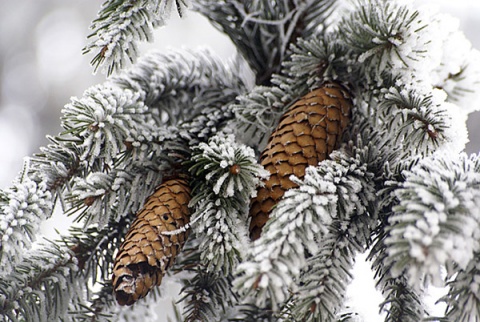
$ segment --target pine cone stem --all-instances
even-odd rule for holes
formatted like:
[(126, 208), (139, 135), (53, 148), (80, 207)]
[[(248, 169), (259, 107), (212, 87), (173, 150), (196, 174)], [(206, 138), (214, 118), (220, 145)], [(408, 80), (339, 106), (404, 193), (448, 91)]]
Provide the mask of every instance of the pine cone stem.
[(250, 226), (250, 236), (252, 240), (258, 239), (264, 226), (268, 220), (270, 211), (279, 201), (287, 190), (298, 186), (288, 178), (293, 175), (299, 178), (304, 178), (306, 167), (316, 165), (327, 158), (330, 153), (340, 145), (343, 133), (349, 122), (352, 103), (351, 97), (347, 90), (339, 84), (331, 82), (324, 84), (319, 88), (312, 91), (293, 104), (282, 117), (277, 127), (271, 135), (268, 143), (261, 156), (261, 165), (270, 172), (271, 176), (264, 182), (264, 186), (259, 188), (256, 196), (252, 201), (250, 212), (251, 219)]

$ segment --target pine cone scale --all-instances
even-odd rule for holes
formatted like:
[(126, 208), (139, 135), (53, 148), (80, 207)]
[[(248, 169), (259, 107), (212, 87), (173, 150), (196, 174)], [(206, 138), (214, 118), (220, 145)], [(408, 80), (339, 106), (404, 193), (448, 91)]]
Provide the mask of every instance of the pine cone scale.
[(261, 165), (272, 174), (257, 191), (257, 195), (252, 201), (250, 212), (251, 219), (250, 226), (250, 234), (252, 239), (256, 239), (260, 236), (262, 228), (268, 220), (271, 209), (280, 201), (286, 190), (297, 187), (290, 179), (291, 174), (302, 179), (305, 174), (306, 166), (316, 166), (321, 161), (325, 160), (332, 151), (339, 146), (343, 132), (348, 124), (350, 111), (352, 104), (351, 97), (345, 89), (336, 83), (329, 83), (309, 93), (293, 104), (281, 118), (277, 127), (272, 134), (266, 147), (261, 156)]
[[(185, 179), (169, 179), (161, 184), (155, 192), (147, 200), (144, 207), (138, 212), (135, 220), (132, 224), (119, 251), (115, 260), (112, 281), (117, 302), (121, 305), (131, 305), (144, 296), (155, 286), (160, 284), (164, 274), (173, 262), (188, 236), (188, 231), (179, 232), (174, 232), (189, 223), (188, 203), (190, 199), (190, 189)], [(171, 235), (162, 235), (162, 232), (173, 232)]]

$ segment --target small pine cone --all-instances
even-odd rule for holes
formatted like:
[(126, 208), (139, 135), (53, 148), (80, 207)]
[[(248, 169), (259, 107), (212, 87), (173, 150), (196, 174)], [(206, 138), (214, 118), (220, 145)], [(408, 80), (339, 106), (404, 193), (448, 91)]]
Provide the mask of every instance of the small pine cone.
[(334, 83), (328, 83), (309, 93), (293, 104), (281, 118), (279, 124), (270, 137), (267, 145), (261, 156), (261, 163), (271, 174), (270, 178), (264, 182), (264, 186), (259, 188), (256, 196), (252, 201), (250, 212), (251, 219), (250, 226), (250, 236), (252, 240), (259, 238), (263, 227), (269, 218), (269, 213), (283, 196), (286, 190), (297, 187), (289, 178), (292, 174), (299, 178), (304, 178), (306, 167), (311, 165), (316, 166), (320, 162), (326, 159), (331, 152), (339, 146), (344, 130), (348, 124), (352, 102), (348, 91), (338, 84)]
[(143, 208), (137, 213), (136, 218), (128, 231), (115, 259), (112, 280), (114, 290), (117, 301), (120, 305), (132, 305), (139, 299), (144, 297), (155, 285), (160, 285), (165, 272), (173, 263), (188, 237), (188, 230), (170, 235), (163, 235), (162, 232), (178, 230), (188, 224), (190, 216), (188, 206), (191, 196), (189, 187), (185, 179), (178, 179), (165, 180), (147, 200)]

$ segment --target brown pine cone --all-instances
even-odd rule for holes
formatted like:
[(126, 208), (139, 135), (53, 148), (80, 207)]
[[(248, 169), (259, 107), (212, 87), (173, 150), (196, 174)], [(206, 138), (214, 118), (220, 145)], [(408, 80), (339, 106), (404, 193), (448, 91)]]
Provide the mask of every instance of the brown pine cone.
[(144, 297), (153, 287), (160, 284), (167, 269), (171, 266), (187, 239), (189, 230), (171, 235), (163, 235), (162, 232), (178, 230), (188, 224), (190, 215), (188, 205), (191, 198), (190, 189), (186, 180), (177, 178), (164, 181), (147, 200), (143, 208), (137, 213), (136, 218), (128, 231), (115, 259), (112, 280), (114, 290), (117, 301), (120, 305), (132, 305), (139, 299)]
[(293, 104), (281, 118), (279, 124), (270, 137), (267, 145), (261, 156), (261, 163), (271, 174), (270, 178), (264, 182), (264, 186), (259, 188), (257, 195), (252, 201), (250, 212), (251, 219), (250, 226), (250, 236), (252, 240), (259, 238), (263, 227), (269, 218), (269, 213), (283, 196), (286, 190), (297, 187), (289, 178), (292, 174), (299, 178), (303, 178), (307, 166), (311, 165), (316, 166), (321, 161), (325, 160), (331, 152), (339, 146), (343, 132), (349, 122), (350, 111), (352, 106), (352, 100), (347, 90), (337, 83), (326, 83), (321, 87), (312, 91)]

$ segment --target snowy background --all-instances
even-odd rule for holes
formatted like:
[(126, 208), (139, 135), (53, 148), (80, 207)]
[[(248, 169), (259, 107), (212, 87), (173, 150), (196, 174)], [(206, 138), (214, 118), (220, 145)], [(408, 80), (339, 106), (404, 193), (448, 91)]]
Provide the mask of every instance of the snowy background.
[[(84, 90), (90, 86), (102, 82), (105, 78), (103, 74), (93, 75), (89, 61), (93, 56), (82, 56), (82, 48), (86, 45), (90, 22), (95, 18), (100, 5), (100, 1), (70, 0), (0, 0), (0, 188), (6, 188), (21, 169), (24, 157), (39, 151), (37, 147), (48, 144), (46, 134), (56, 135), (60, 130), (60, 112), (63, 106), (69, 102), (71, 96), (81, 97)], [(210, 46), (221, 56), (226, 58), (234, 54), (234, 49), (228, 38), (212, 27), (205, 18), (190, 12), (185, 19), (180, 19), (173, 15), (168, 25), (157, 32), (154, 43), (143, 46), (143, 50), (154, 48)], [(480, 50), (480, 1), (476, 0), (418, 0), (418, 4), (435, 6), (441, 12), (449, 13), (459, 19), (460, 27), (476, 48)], [(356, 277), (348, 292), (352, 298), (351, 302), (368, 322), (383, 321), (378, 315), (378, 303), (382, 300), (374, 290), (369, 265), (359, 258), (356, 273)], [(467, 146), (467, 153), (480, 152), (480, 112), (470, 114), (468, 123), (470, 142)], [(159, 322), (165, 321), (160, 313)], [(50, 235), (51, 229), (46, 231)]]

